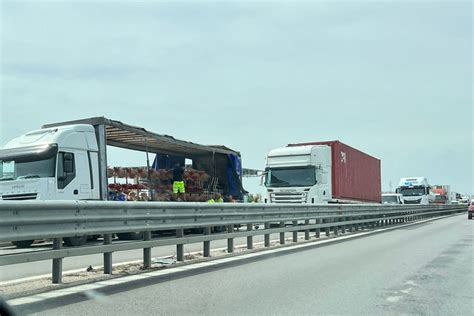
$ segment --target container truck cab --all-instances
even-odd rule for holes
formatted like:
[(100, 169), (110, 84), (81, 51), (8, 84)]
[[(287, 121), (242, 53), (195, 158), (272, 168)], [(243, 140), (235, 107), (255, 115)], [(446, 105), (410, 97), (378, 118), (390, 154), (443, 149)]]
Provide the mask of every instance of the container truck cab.
[(326, 203), (332, 199), (331, 176), (331, 150), (329, 146), (322, 145), (320, 146), (311, 146), (287, 147), (274, 149), (269, 152), (266, 160), (265, 177), (264, 183), (266, 190), (265, 195), (263, 198), (265, 203)]
[(409, 178), (401, 178), (396, 192), (402, 194), (403, 198), (405, 204), (429, 204), (434, 203), (435, 199), (435, 195), (431, 190), (431, 188), (426, 177), (411, 177)]
[(380, 203), (381, 199), (380, 170), (380, 160), (370, 156), (338, 141), (329, 141), (327, 142), (319, 142), (295, 144), (291, 144), (286, 147), (270, 150), (266, 158), (266, 166), (264, 176), (264, 183), (263, 202), (268, 203), (310, 203), (314, 204), (325, 203)]

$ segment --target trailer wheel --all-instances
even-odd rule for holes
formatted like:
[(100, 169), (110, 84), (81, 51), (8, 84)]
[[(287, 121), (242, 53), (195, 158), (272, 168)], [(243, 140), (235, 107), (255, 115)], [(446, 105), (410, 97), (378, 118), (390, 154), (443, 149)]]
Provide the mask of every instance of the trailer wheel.
[(141, 232), (131, 232), (127, 233), (117, 233), (118, 238), (121, 240), (139, 240), (143, 239), (143, 233)]
[(18, 248), (27, 248), (31, 246), (33, 244), (34, 240), (24, 240), (20, 241), (15, 241), (11, 243)]
[(77, 237), (65, 237), (64, 240), (64, 244), (68, 246), (72, 246), (72, 247), (84, 245), (87, 241), (87, 236), (85, 235)]

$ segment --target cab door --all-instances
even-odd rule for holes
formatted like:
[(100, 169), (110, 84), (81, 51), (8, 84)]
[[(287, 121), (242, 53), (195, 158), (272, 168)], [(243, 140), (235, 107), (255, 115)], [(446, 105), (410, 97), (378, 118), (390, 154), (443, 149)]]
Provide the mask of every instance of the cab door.
[(74, 200), (91, 199), (91, 181), (89, 169), (89, 164), (85, 153), (78, 151), (61, 151), (58, 153), (57, 166), (57, 190), (58, 194), (57, 196), (59, 200)]

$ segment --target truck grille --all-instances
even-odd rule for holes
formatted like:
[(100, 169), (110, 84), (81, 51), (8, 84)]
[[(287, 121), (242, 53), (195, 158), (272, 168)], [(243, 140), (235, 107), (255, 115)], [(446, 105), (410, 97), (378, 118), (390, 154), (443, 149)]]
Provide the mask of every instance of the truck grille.
[(303, 193), (297, 192), (293, 193), (287, 192), (282, 192), (280, 193), (271, 193), (270, 197), (271, 201), (271, 203), (304, 203), (306, 202)]
[(37, 193), (27, 193), (23, 194), (17, 194), (3, 195), (1, 196), (2, 200), (33, 200), (37, 198)]
[(404, 203), (407, 204), (419, 204), (421, 203), (421, 199), (416, 199), (418, 200), (405, 200)]

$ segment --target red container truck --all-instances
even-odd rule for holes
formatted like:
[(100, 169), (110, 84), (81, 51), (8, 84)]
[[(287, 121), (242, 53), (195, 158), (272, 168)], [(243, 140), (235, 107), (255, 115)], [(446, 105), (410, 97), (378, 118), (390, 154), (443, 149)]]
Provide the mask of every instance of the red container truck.
[(339, 141), (323, 141), (321, 142), (314, 142), (290, 144), (286, 147), (271, 150), (267, 156), (265, 186), (267, 191), (264, 200), (269, 203), (381, 203), (381, 164), (380, 160)]

